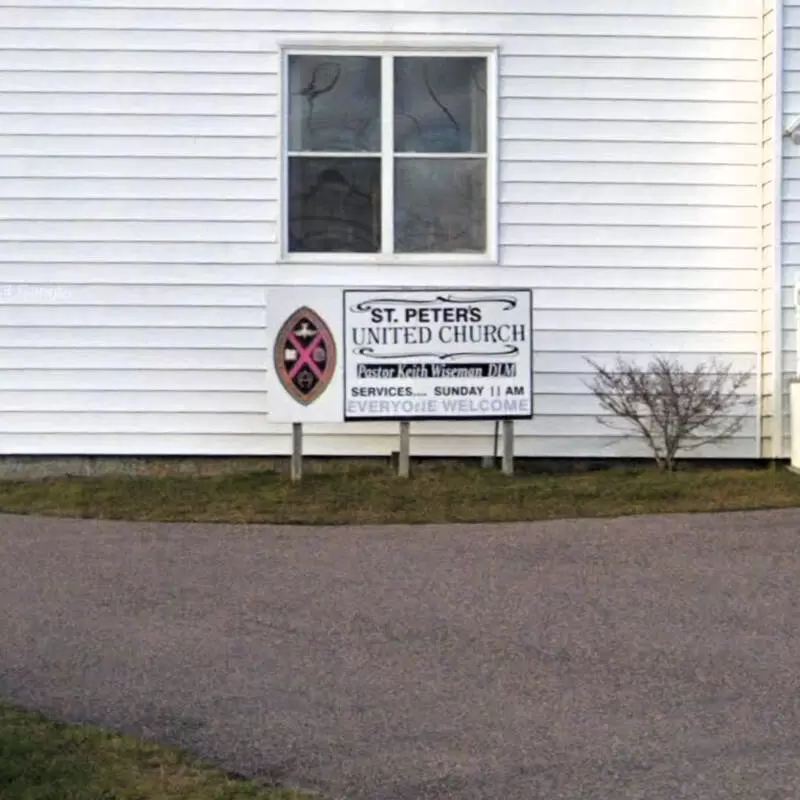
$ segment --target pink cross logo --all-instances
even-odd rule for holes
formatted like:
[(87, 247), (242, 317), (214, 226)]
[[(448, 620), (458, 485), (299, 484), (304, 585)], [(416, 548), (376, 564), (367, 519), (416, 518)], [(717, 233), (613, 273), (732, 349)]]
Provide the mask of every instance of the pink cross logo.
[(305, 345), (301, 344), (294, 332), (289, 333), (288, 340), (295, 348), (299, 356), (297, 361), (289, 372), (289, 377), (293, 379), (304, 366), (308, 367), (318, 379), (322, 377), (322, 372), (312, 358), (314, 351), (321, 342), (323, 338), (323, 332), (316, 333), (310, 344)]

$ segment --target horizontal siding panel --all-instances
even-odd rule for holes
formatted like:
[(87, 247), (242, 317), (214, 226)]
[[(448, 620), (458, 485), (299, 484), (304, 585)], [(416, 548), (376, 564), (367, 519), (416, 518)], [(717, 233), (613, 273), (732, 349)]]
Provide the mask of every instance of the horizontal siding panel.
[[(507, 180), (499, 188), (500, 201), (504, 204), (525, 205), (531, 203), (599, 205), (605, 207), (632, 209), (643, 205), (652, 207), (671, 206), (682, 206), (690, 214), (695, 207), (735, 208), (747, 209), (752, 216), (752, 208), (757, 204), (758, 188), (753, 186), (682, 185), (678, 183), (653, 184), (614, 182), (594, 182), (588, 187), (586, 183), (546, 182), (541, 181), (515, 182)], [(0, 194), (5, 190), (0, 183)], [(5, 191), (13, 192), (13, 187)]]
[[(595, 79), (625, 79), (671, 81), (699, 81), (750, 82), (760, 81), (761, 77), (756, 60), (740, 60), (688, 57), (669, 59), (645, 56), (634, 58), (609, 55), (605, 57), (593, 57), (589, 56), (568, 58), (549, 56), (507, 56), (501, 59), (501, 73), (510, 77), (527, 78), (531, 76), (542, 78), (564, 78), (585, 79), (588, 75)], [(28, 68), (34, 69), (41, 68), (32, 62)], [(70, 68), (64, 58), (63, 67)], [(0, 56), (0, 67), (4, 57)]]
[(702, 250), (696, 246), (660, 246), (656, 244), (649, 248), (644, 246), (597, 243), (589, 245), (579, 241), (574, 249), (564, 238), (555, 243), (538, 243), (531, 237), (531, 244), (507, 245), (501, 249), (503, 261), (510, 266), (535, 267), (606, 267), (651, 268), (656, 266), (667, 269), (679, 269), (685, 272), (696, 269), (729, 270), (730, 280), (735, 280), (730, 273), (737, 269), (752, 271), (760, 262), (758, 254), (754, 249), (723, 247), (710, 245)]
[(184, 71), (145, 73), (138, 71), (129, 72), (115, 71), (78, 71), (74, 69), (66, 71), (8, 71), (3, 74), (8, 82), (6, 91), (10, 93), (49, 93), (56, 92), (69, 94), (78, 93), (148, 94), (215, 95), (243, 95), (252, 96), (276, 94), (278, 90), (277, 74), (263, 72), (230, 74), (222, 73), (204, 74), (201, 83), (193, 73)]
[[(800, 243), (794, 240), (784, 239), (783, 254), (784, 265), (788, 270), (800, 266)], [(785, 276), (784, 279), (784, 284), (790, 279)]]
[(784, 71), (784, 87), (786, 92), (793, 93), (800, 92), (800, 72), (796, 69), (788, 69)]
[(783, 241), (794, 242), (800, 242), (800, 222), (787, 222), (782, 225), (782, 233)]
[(156, 223), (170, 221), (204, 221), (257, 222), (261, 223), (272, 222), (278, 217), (277, 201), (238, 201), (230, 200), (216, 201), (205, 199), (187, 200), (132, 199), (128, 200), (100, 199), (12, 199), (0, 199), (0, 221), (16, 220), (23, 221), (39, 220), (76, 222), (81, 221), (151, 221)]
[[(618, 357), (645, 367), (654, 354), (676, 359), (689, 370), (703, 364), (709, 364), (714, 357), (731, 365), (733, 369), (744, 372), (755, 370), (756, 364), (755, 348), (750, 348), (738, 353), (730, 351), (722, 355), (713, 351), (699, 352), (684, 351), (680, 348), (671, 350), (657, 344), (649, 350), (635, 352), (628, 349), (627, 343), (622, 342), (618, 345), (627, 349), (602, 351), (597, 346), (588, 356), (600, 365), (612, 366)], [(546, 352), (536, 349), (533, 354), (533, 367), (535, 373), (558, 373), (566, 375), (577, 375), (585, 373), (589, 368), (586, 359), (586, 355), (580, 352), (560, 352), (556, 351)]]
[(793, 223), (800, 222), (800, 199), (787, 199), (783, 204), (784, 221)]
[(534, 330), (533, 343), (534, 351), (575, 352), (589, 355), (598, 351), (614, 352), (623, 348), (629, 352), (646, 354), (667, 352), (680, 353), (732, 353), (755, 352), (757, 345), (757, 335), (748, 332), (672, 331), (650, 331), (646, 329), (641, 331), (598, 331), (594, 330), (574, 331), (550, 331)]
[[(754, 227), (738, 229), (716, 227), (684, 228), (679, 226), (595, 225), (508, 225), (501, 229), (501, 245), (523, 245), (534, 242), (536, 246), (558, 245), (576, 248), (586, 246), (667, 248), (672, 247), (699, 248), (715, 248), (722, 247), (758, 250), (752, 256), (754, 264), (760, 256), (760, 230)], [(0, 221), (0, 238), (3, 238), (3, 225)]]
[[(785, 179), (795, 182), (800, 181), (800, 159), (790, 156), (785, 155), (783, 161), (783, 171)], [(788, 188), (789, 193), (794, 190), (791, 184)], [(800, 192), (800, 183), (795, 188)], [(800, 113), (800, 105), (798, 105), (798, 113)]]
[(173, 390), (169, 391), (93, 391), (81, 389), (76, 391), (1, 391), (0, 396), (4, 413), (13, 413), (12, 421), (28, 420), (31, 416), (36, 420), (40, 414), (62, 415), (96, 413), (157, 414), (265, 414), (267, 410), (266, 392), (205, 391), (195, 392)]
[[(13, 348), (60, 348), (133, 349), (149, 348), (170, 350), (210, 348), (217, 349), (255, 349), (261, 345), (262, 339), (259, 330), (245, 327), (235, 328), (228, 327), (210, 330), (204, 328), (130, 327), (94, 327), (84, 326), (80, 328), (68, 327), (17, 327), (14, 333)], [(126, 358), (125, 353), (119, 353), (120, 358)]]
[(140, 411), (135, 414), (124, 412), (113, 413), (107, 412), (86, 411), (50, 413), (42, 412), (4, 412), (3, 416), (16, 434), (34, 433), (63, 434), (73, 433), (94, 434), (205, 434), (264, 435), (267, 431), (267, 414), (203, 413), (181, 413), (165, 414)]
[(191, 55), (171, 50), (155, 50), (95, 49), (102, 44), (96, 40), (92, 42), (84, 42), (81, 50), (74, 47), (63, 49), (6, 49), (0, 52), (0, 70), (5, 72), (68, 73), (75, 72), (126, 73), (180, 73), (210, 75), (256, 74), (261, 75), (277, 74), (279, 67), (279, 55), (270, 51), (246, 53), (224, 52), (200, 52)]
[[(755, 123), (699, 122), (678, 122), (671, 120), (624, 120), (601, 119), (591, 122), (591, 142), (611, 142), (699, 144), (719, 145), (724, 144), (753, 145), (758, 135), (759, 129)], [(564, 124), (564, 120), (540, 118), (506, 118), (500, 124), (500, 135), (502, 139), (522, 139), (536, 141), (575, 141), (575, 130), (573, 126)]]
[[(581, 185), (585, 188), (589, 185), (587, 195), (594, 183), (624, 183), (654, 185), (707, 186), (757, 186), (761, 169), (755, 164), (749, 167), (706, 164), (701, 167), (695, 164), (635, 162), (624, 159), (618, 162), (570, 161), (543, 161), (540, 155), (540, 160), (510, 160), (506, 156), (500, 165), (499, 173), (501, 182), (528, 184), (532, 182), (561, 182)], [(207, 161), (200, 169), (207, 173)]]
[(261, 265), (262, 272), (265, 264), (276, 261), (273, 252), (262, 243), (187, 242), (85, 241), (31, 241), (9, 241), (2, 244), (2, 255), (8, 262), (58, 263), (71, 263), (82, 262), (108, 265), (120, 262), (195, 264), (209, 263), (234, 265), (240, 263)]
[[(124, 306), (104, 305), (81, 306), (63, 305), (59, 302), (45, 302), (37, 306), (7, 305), (0, 311), (0, 329), (65, 327), (70, 328), (134, 328), (138, 330), (152, 328), (265, 328), (266, 311), (264, 307), (197, 306), (193, 307), (159, 306), (141, 306), (133, 308)], [(105, 342), (105, 331), (97, 332), (98, 339)], [(17, 337), (15, 332), (9, 335)]]
[[(33, 7), (17, 6), (12, 14), (4, 14), (3, 27), (10, 30), (37, 28), (91, 30), (180, 31), (278, 31), (308, 36), (308, 21), (302, 26), (303, 16), (295, 10), (274, 9), (232, 10), (217, 8), (189, 11), (161, 6), (148, 10), (146, 14), (135, 8)], [(392, 16), (391, 32), (395, 34), (428, 34), (455, 30), (462, 35), (562, 35), (619, 36), (623, 33), (617, 14), (521, 13), (474, 13), (462, 7), (457, 15), (427, 10), (423, 13), (397, 13)], [(704, 18), (699, 26), (691, 16), (657, 16), (657, 24), (648, 16), (631, 14), (626, 16), (624, 35), (634, 37), (726, 38), (748, 40), (753, 38), (753, 19), (715, 15)], [(317, 6), (313, 12), (313, 30), (318, 33), (382, 32), (386, 27), (385, 11), (342, 10), (320, 11)]]
[[(600, 310), (604, 312), (632, 312), (656, 311), (667, 313), (672, 311), (701, 313), (736, 312), (744, 311), (757, 315), (758, 305), (758, 294), (754, 291), (741, 290), (737, 291), (721, 290), (707, 291), (639, 289), (626, 287), (620, 290), (577, 288), (539, 288), (534, 295), (534, 308), (541, 310), (563, 311), (568, 310)], [(546, 326), (541, 317), (537, 317), (535, 323), (537, 327)], [(674, 317), (676, 326), (680, 317)]]
[[(601, 366), (610, 368), (614, 366), (618, 357), (645, 369), (653, 357), (660, 356), (676, 360), (687, 369), (693, 369), (699, 366), (710, 366), (713, 360), (728, 366), (734, 371), (751, 374), (755, 380), (756, 372), (756, 356), (754, 352), (735, 354), (669, 352), (662, 350), (652, 353), (636, 353), (596, 352), (586, 356), (574, 353), (534, 353), (534, 380), (539, 375), (555, 376), (560, 374), (562, 383), (549, 379), (553, 386), (564, 386), (561, 393), (572, 393), (565, 387), (573, 387), (574, 392), (586, 392), (585, 385), (590, 382), (594, 373), (587, 359)], [(539, 383), (534, 390), (539, 391)]]
[[(743, 18), (758, 18), (752, 0), (667, 0), (656, 8), (643, 7), (638, 0), (606, 0), (603, 6), (605, 13), (646, 16), (684, 16), (700, 18), (720, 15)], [(349, 12), (389, 11), (411, 13), (428, 12), (431, 8), (430, 0), (337, 0), (337, 8)], [(469, 12), (490, 15), (498, 13), (552, 14), (552, 5), (546, 0), (498, 0), (489, 11), (479, 6), (468, 7)], [(260, 10), (264, 8), (264, 0), (169, 0), (169, 7), (175, 9)], [(599, 8), (594, 0), (567, 0), (559, 5), (560, 14), (595, 15)], [(100, 8), (130, 8), (131, 0), (74, 0), (70, 3), (61, 3), (69, 7)], [(272, 1), (272, 7), (284, 7), (306, 12), (318, 12), (320, 3), (314, 0)], [(465, 3), (461, 0), (436, 0), (435, 7), (438, 12), (465, 12)], [(19, 1), (8, 4), (28, 8), (59, 7), (55, 0), (28, 0), (24, 5)], [(143, 9), (163, 8), (164, 0), (136, 0), (136, 6)]]
[(279, 171), (278, 160), (273, 158), (236, 158), (231, 155), (221, 158), (193, 158), (179, 157), (167, 158), (141, 157), (137, 158), (119, 157), (66, 157), (8, 158), (0, 155), (0, 174), (9, 178), (52, 178), (56, 177), (71, 178), (130, 178), (227, 179), (276, 179)]
[(529, 76), (519, 77), (511, 75), (505, 75), (500, 85), (500, 98), (560, 98), (614, 100), (636, 100), (652, 102), (658, 101), (751, 103), (756, 104), (761, 102), (761, 81), (702, 80), (699, 75), (693, 81), (656, 79), (630, 79), (595, 77), (588, 73), (583, 78), (537, 78)]
[(749, 311), (646, 310), (630, 308), (623, 313), (618, 310), (602, 309), (572, 309), (539, 309), (534, 322), (534, 332), (554, 331), (575, 332), (585, 331), (598, 332), (622, 332), (652, 331), (654, 335), (658, 332), (685, 333), (693, 335), (700, 332), (731, 332), (740, 335), (745, 332), (755, 333), (758, 328), (758, 313), (756, 309)]
[(67, 221), (61, 220), (0, 220), (0, 241), (33, 242), (115, 242), (119, 241), (136, 242), (208, 242), (225, 243), (272, 242), (275, 238), (275, 224), (268, 221), (257, 222), (236, 220), (220, 222), (210, 221), (188, 221), (150, 220), (146, 221), (126, 220), (119, 221), (97, 220), (88, 221), (82, 220)]
[[(91, 303), (96, 291), (91, 287), (84, 294), (80, 284), (98, 284), (97, 292), (105, 292), (105, 285), (124, 287), (121, 292), (130, 292), (138, 284), (155, 284), (181, 291), (186, 287), (186, 296), (191, 297), (194, 286), (212, 286), (220, 295), (219, 304), (226, 304), (226, 286), (235, 292), (244, 287), (294, 283), (313, 285), (341, 285), (343, 272), (331, 269), (320, 275), (318, 265), (292, 264), (291, 272), (279, 265), (209, 262), (205, 263), (188, 261), (184, 263), (135, 263), (115, 262), (112, 270), (100, 263), (70, 262), (3, 263), (2, 301), (29, 303), (32, 295), (44, 301)], [(704, 261), (688, 256), (680, 260), (673, 251), (651, 253), (649, 259), (635, 251), (614, 251), (605, 265), (584, 263), (580, 256), (571, 258), (561, 250), (546, 248), (549, 259), (538, 267), (457, 266), (443, 267), (425, 275), (427, 285), (452, 286), (467, 283), (475, 286), (520, 285), (535, 288), (590, 289), (687, 289), (756, 290), (760, 282), (752, 259), (742, 261), (744, 268), (732, 269), (722, 260), (709, 269), (707, 257)], [(346, 278), (354, 286), (374, 285), (397, 286), (407, 280), (407, 269), (396, 266), (382, 266), (378, 275), (373, 265), (347, 266)], [(152, 294), (145, 304), (152, 304)]]
[(800, 7), (790, 0), (786, 0), (784, 12), (784, 24), (786, 28), (793, 29), (800, 28)]
[(6, 157), (38, 157), (99, 158), (103, 157), (126, 158), (152, 157), (159, 158), (184, 158), (225, 159), (233, 157), (238, 159), (277, 156), (278, 146), (276, 139), (251, 137), (135, 136), (69, 136), (55, 135), (33, 136), (7, 136), (0, 134), (0, 152)]
[[(680, 268), (686, 271), (697, 269), (752, 269), (760, 263), (758, 253), (751, 249), (716, 246), (700, 249), (696, 247), (674, 246), (674, 241), (665, 246), (628, 244), (620, 245), (604, 242), (595, 244), (581, 243), (575, 248), (561, 238), (556, 244), (538, 243), (532, 237), (524, 238), (525, 244), (502, 247), (501, 252), (502, 261), (509, 266), (534, 267), (579, 267)], [(91, 242), (9, 241), (3, 245), (2, 252), (7, 262), (62, 263), (128, 263), (133, 262), (167, 264), (261, 264), (262, 275), (267, 268), (263, 265), (275, 264), (276, 255), (264, 243), (170, 242)], [(319, 265), (308, 266), (305, 274), (315, 276), (312, 280), (327, 285), (340, 283), (340, 276), (347, 268), (347, 277), (355, 283), (364, 279), (358, 271), (342, 264), (342, 273), (336, 269), (320, 276)], [(374, 283), (375, 268), (371, 265), (363, 270), (367, 283)], [(464, 274), (457, 272), (447, 283), (462, 283)], [(446, 283), (426, 276), (426, 281), (435, 280), (438, 286)], [(293, 273), (300, 268), (291, 265)]]
[[(596, 430), (594, 423), (601, 409), (594, 397), (585, 390), (581, 393), (552, 395), (552, 394), (537, 393), (533, 400), (534, 419), (546, 418), (556, 420), (561, 418), (578, 416), (582, 418), (588, 418), (592, 424), (592, 429)], [(742, 401), (752, 401), (752, 394), (747, 394), (755, 385), (755, 378), (749, 387), (743, 387), (742, 394)], [(515, 431), (524, 434), (529, 422), (515, 423)], [(740, 435), (751, 437), (753, 428), (744, 430)], [(614, 421), (606, 415), (600, 415), (606, 423)], [(749, 415), (753, 412), (746, 409), (744, 413)]]
[(540, 161), (617, 162), (661, 164), (700, 165), (752, 166), (757, 163), (761, 148), (755, 144), (747, 145), (699, 145), (688, 143), (650, 142), (646, 143), (618, 141), (613, 142), (575, 141), (567, 142), (512, 140), (505, 140), (501, 148), (501, 156), (506, 159), (518, 161)]
[[(113, 27), (93, 35), (91, 40), (75, 36), (73, 30), (27, 26), (20, 28), (0, 28), (0, 51), (84, 51), (88, 49), (112, 54), (129, 52), (146, 53), (187, 53), (194, 57), (204, 56), (208, 53), (238, 56), (242, 54), (262, 56), (277, 42), (260, 31), (247, 29), (239, 31), (213, 30), (119, 30)], [(505, 55), (576, 57), (615, 57), (676, 59), (679, 53), (681, 57), (712, 61), (753, 62), (762, 59), (762, 44), (759, 37), (717, 36), (715, 30), (703, 31), (703, 35), (692, 39), (681, 35), (671, 36), (656, 25), (657, 34), (652, 36), (611, 36), (598, 32), (576, 34), (563, 31), (517, 35), (515, 30), (504, 36), (503, 51)], [(460, 45), (465, 38), (455, 19), (448, 29), (436, 31), (437, 42), (444, 46)], [(367, 47), (374, 43), (374, 34), (356, 31), (345, 32), (349, 41)], [(296, 38), (308, 41), (309, 33), (303, 30)], [(383, 25), (379, 30), (385, 42), (388, 36)], [(403, 35), (394, 31), (388, 38), (397, 39)], [(319, 35), (314, 38), (324, 45), (326, 37)], [(479, 34), (492, 34), (484, 29)], [(421, 43), (429, 43), (423, 36)]]
[[(205, 114), (188, 115), (170, 114), (158, 114), (152, 115), (121, 112), (107, 115), (67, 113), (52, 113), (43, 106), (37, 112), (8, 114), (4, 117), (2, 135), (36, 136), (47, 142), (50, 137), (73, 136), (108, 137), (134, 137), (138, 136), (157, 137), (256, 137), (269, 141), (278, 136), (279, 127), (276, 116), (252, 114), (245, 116)], [(735, 126), (729, 138), (721, 141), (732, 140), (737, 135)]]
[(157, 93), (137, 94), (110, 91), (103, 93), (31, 92), (4, 92), (0, 96), (0, 113), (37, 113), (46, 110), (52, 113), (87, 114), (119, 114), (123, 113), (197, 115), (246, 115), (255, 111), (260, 114), (277, 104), (277, 96), (269, 100), (266, 95), (196, 94)]
[(753, 219), (753, 207), (685, 206), (681, 204), (669, 206), (651, 204), (607, 205), (582, 203), (558, 204), (529, 202), (503, 205), (501, 209), (501, 222), (508, 224), (553, 225), (567, 225), (652, 226), (693, 228), (726, 227), (741, 229), (751, 226)]
[(565, 98), (558, 96), (540, 98), (526, 97), (501, 97), (499, 104), (500, 114), (502, 118), (525, 118), (529, 115), (532, 103), (535, 103), (536, 117), (543, 119), (567, 120), (585, 122), (596, 120), (640, 121), (644, 120), (684, 122), (728, 122), (734, 124), (760, 124), (759, 96), (754, 92), (752, 96), (740, 95), (739, 102), (693, 102), (673, 100), (656, 101), (649, 98), (640, 99), (583, 97)]
[[(210, 311), (223, 312), (226, 307), (233, 307), (231, 314), (239, 307), (244, 307), (247, 312), (260, 307), (263, 319), (266, 289), (260, 286), (212, 285), (191, 285), (183, 281), (179, 284), (148, 285), (137, 283), (131, 285), (110, 283), (90, 285), (85, 283), (62, 284), (53, 281), (46, 283), (21, 283), (7, 284), (0, 288), (0, 300), (4, 306), (0, 319), (2, 325), (7, 315), (15, 313), (14, 306), (24, 306), (27, 313), (36, 308), (44, 315), (62, 311), (81, 314), (92, 313), (93, 307), (113, 306), (115, 315), (131, 318), (149, 307), (157, 307), (160, 314), (168, 307), (199, 307)], [(138, 281), (146, 276), (139, 270)], [(73, 312), (69, 308), (73, 306), (81, 307)], [(64, 278), (70, 277), (65, 269)]]
[[(2, 372), (2, 391), (0, 397), (5, 405), (10, 396), (16, 396), (19, 403), (24, 403), (32, 393), (53, 395), (56, 399), (63, 393), (72, 393), (82, 397), (87, 393), (140, 393), (149, 394), (174, 393), (179, 396), (185, 393), (256, 393), (265, 391), (266, 381), (264, 370), (209, 369), (173, 369), (149, 370), (121, 367), (102, 369), (7, 369)], [(553, 387), (561, 387), (562, 383), (554, 380)]]
[(192, 348), (159, 347), (134, 349), (111, 345), (84, 349), (80, 345), (43, 347), (27, 347), (21, 345), (0, 349), (0, 370), (47, 370), (56, 369), (119, 370), (123, 369), (146, 370), (208, 370), (220, 373), (223, 381), (226, 370), (263, 370), (267, 357), (266, 348), (227, 348), (222, 345), (201, 349), (196, 345)]
[[(534, 411), (536, 415), (544, 413), (540, 398), (547, 396), (549, 402), (561, 402), (561, 410), (555, 409), (554, 414), (563, 413), (567, 407), (571, 408), (575, 397), (580, 397), (589, 402), (594, 403), (594, 399), (588, 395), (587, 386), (593, 381), (594, 373), (585, 361), (579, 366), (584, 372), (567, 372), (555, 373), (535, 372), (533, 376), (534, 382)], [(745, 360), (727, 358), (728, 362), (733, 364), (736, 371), (747, 372), (753, 365)], [(755, 393), (756, 389), (757, 377), (753, 371), (752, 377), (742, 388), (743, 393)], [(601, 366), (614, 366), (614, 359), (607, 356), (594, 359)], [(647, 360), (637, 356), (633, 361), (643, 367), (647, 366)], [(597, 409), (593, 406), (586, 413), (593, 415), (597, 414)], [(697, 363), (695, 359), (690, 359), (692, 367)]]
[(0, 198), (53, 200), (62, 199), (98, 199), (103, 200), (128, 199), (153, 200), (217, 200), (234, 201), (247, 200), (276, 201), (278, 195), (277, 182), (273, 179), (257, 179), (151, 178), (131, 178), (83, 177), (27, 177), (5, 178), (0, 182)]

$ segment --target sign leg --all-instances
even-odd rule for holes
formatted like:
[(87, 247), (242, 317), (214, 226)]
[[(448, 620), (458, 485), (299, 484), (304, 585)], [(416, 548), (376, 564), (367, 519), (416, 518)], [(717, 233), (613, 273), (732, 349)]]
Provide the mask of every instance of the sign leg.
[(292, 482), (297, 482), (301, 480), (302, 476), (303, 463), (302, 440), (303, 436), (302, 423), (292, 423), (292, 448), (290, 468), (290, 478)]
[(398, 469), (398, 475), (402, 478), (408, 478), (410, 475), (410, 421), (400, 421), (400, 425)]
[(503, 445), (502, 468), (502, 472), (507, 475), (514, 475), (514, 424), (513, 420), (503, 420)]

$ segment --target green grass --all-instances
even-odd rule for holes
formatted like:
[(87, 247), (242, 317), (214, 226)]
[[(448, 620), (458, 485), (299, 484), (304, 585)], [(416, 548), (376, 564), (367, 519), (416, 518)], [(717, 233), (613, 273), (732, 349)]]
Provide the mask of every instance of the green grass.
[(136, 739), (107, 733), (94, 727), (66, 725), (50, 721), (39, 715), (0, 705), (0, 799), (5, 800), (303, 800), (303, 796), (292, 791), (262, 787), (248, 781), (230, 777), (220, 771), (198, 763), (177, 751), (142, 742)]
[(691, 469), (667, 475), (648, 468), (618, 468), (579, 473), (518, 475), (512, 478), (474, 466), (435, 463), (416, 466), (411, 479), (401, 480), (386, 465), (334, 468), (308, 475), (296, 486), (276, 472), (266, 472), (195, 477), (187, 476), (64, 478), (35, 481), (0, 481), (0, 511), (13, 513), (155, 521), (264, 522), (298, 524), (345, 524), (527, 521), (571, 517), (602, 517), (652, 513), (716, 511), (800, 506), (800, 478), (785, 470), (755, 469)]

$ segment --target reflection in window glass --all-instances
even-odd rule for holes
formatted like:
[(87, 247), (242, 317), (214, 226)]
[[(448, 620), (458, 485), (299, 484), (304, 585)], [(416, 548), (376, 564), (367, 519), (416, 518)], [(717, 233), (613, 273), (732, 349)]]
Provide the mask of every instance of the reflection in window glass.
[(378, 252), (381, 246), (380, 183), (380, 160), (376, 158), (325, 158), (291, 157), (289, 164), (289, 249), (293, 252)]
[(290, 88), (288, 130), (290, 152), (377, 152), (380, 148), (381, 63), (378, 57), (332, 56), (314, 56), (298, 55), (289, 57), (289, 82)]
[(483, 252), (486, 246), (486, 164), (484, 159), (461, 159), (405, 158), (396, 161), (395, 180), (395, 248), (397, 252)]
[(482, 58), (450, 57), (397, 57), (395, 61), (395, 147), (398, 152), (481, 153), (486, 151), (486, 60)]

